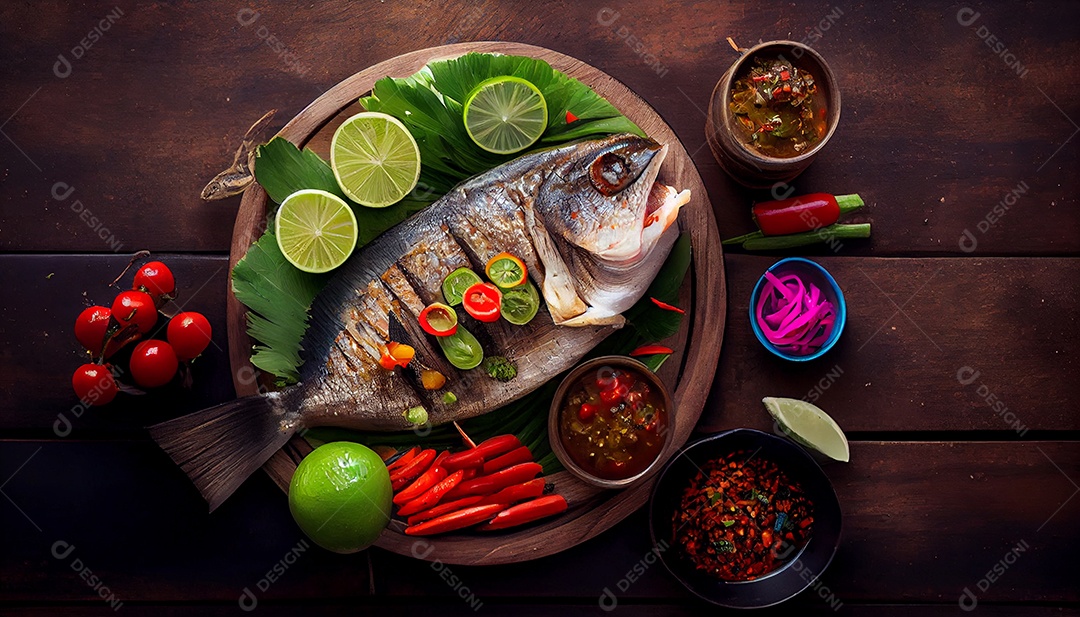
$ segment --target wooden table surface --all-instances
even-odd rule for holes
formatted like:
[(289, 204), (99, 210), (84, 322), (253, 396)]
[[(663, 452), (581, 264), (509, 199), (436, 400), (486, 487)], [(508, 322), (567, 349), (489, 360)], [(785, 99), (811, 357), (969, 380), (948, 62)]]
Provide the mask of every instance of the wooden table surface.
[[(393, 610), (434, 613), (596, 613), (616, 600), (619, 615), (707, 611), (658, 565), (642, 562), (651, 547), (641, 511), (587, 544), (535, 562), (495, 568), (441, 567), (376, 550), (345, 557), (305, 546), (280, 491), (260, 473), (212, 516), (179, 470), (148, 440), (143, 426), (234, 397), (224, 334), (227, 251), (238, 198), (207, 204), (197, 197), (202, 186), (229, 162), (243, 131), (270, 107), (279, 109), (278, 126), (339, 80), (377, 61), (423, 47), (468, 40), (514, 40), (545, 46), (584, 60), (624, 82), (658, 110), (693, 154), (714, 206), (722, 238), (750, 231), (748, 204), (767, 195), (741, 190), (723, 174), (705, 146), (703, 108), (717, 79), (735, 57), (724, 37), (748, 46), (760, 39), (803, 39), (824, 54), (839, 77), (845, 105), (839, 129), (816, 163), (793, 184), (799, 192), (861, 193), (874, 226), (873, 240), (804, 251), (831, 270), (846, 292), (850, 316), (839, 346), (819, 361), (797, 366), (770, 357), (754, 339), (745, 314), (754, 280), (778, 255), (726, 254), (729, 312), (719, 370), (699, 429), (702, 434), (739, 426), (770, 429), (761, 396), (808, 397), (830, 412), (851, 438), (852, 463), (826, 466), (845, 510), (843, 545), (820, 584), (769, 614), (946, 615), (976, 608), (983, 615), (1080, 615), (1074, 560), (1080, 549), (1080, 427), (1078, 370), (1080, 249), (1078, 4), (1034, 1), (1020, 4), (914, 2), (896, 6), (844, 2), (752, 3), (506, 2), (440, 3), (387, 2), (138, 4), (5, 3), (0, 9), (0, 285), (5, 295), (0, 315), (0, 600), (3, 614), (51, 615), (124, 614), (230, 614), (255, 605), (267, 614)], [(185, 306), (206, 312), (215, 330), (214, 344), (196, 367), (196, 389), (120, 398), (110, 407), (82, 412), (67, 384), (81, 357), (70, 326), (83, 306), (112, 300), (106, 285), (137, 249), (148, 249), (174, 267)]]

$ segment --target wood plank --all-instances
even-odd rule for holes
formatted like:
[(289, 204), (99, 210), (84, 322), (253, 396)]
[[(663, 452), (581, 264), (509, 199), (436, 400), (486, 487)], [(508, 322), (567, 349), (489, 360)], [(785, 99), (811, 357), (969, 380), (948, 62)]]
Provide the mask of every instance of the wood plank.
[(804, 363), (786, 362), (768, 353), (751, 333), (748, 312), (749, 299), (759, 277), (777, 259), (760, 256), (733, 255), (727, 258), (729, 311), (724, 346), (709, 405), (698, 427), (707, 432), (741, 426), (771, 429), (771, 420), (759, 402), (765, 395), (808, 399), (829, 412), (846, 431), (958, 431), (1079, 430), (1080, 415), (1073, 413), (1074, 402), (1080, 399), (1080, 382), (1065, 376), (1076, 372), (1080, 324), (1068, 317), (1080, 310), (1080, 286), (1067, 282), (1080, 278), (1080, 259), (871, 259), (819, 258), (819, 262), (834, 275), (844, 292), (848, 309), (847, 325), (836, 347), (818, 360)]
[[(956, 616), (956, 605), (918, 605), (846, 604), (837, 612), (827, 607), (811, 607), (793, 603), (753, 613), (767, 617), (789, 614), (796, 609), (800, 616), (903, 617), (914, 615), (921, 617)], [(522, 617), (597, 615), (598, 606), (594, 603), (544, 603), (492, 602), (481, 605), (481, 609)], [(156, 604), (152, 605), (124, 604), (123, 615), (159, 617), (194, 615), (209, 617), (237, 615), (237, 604), (218, 605), (201, 603), (196, 606), (189, 604)], [(405, 599), (395, 598), (389, 601), (363, 599), (362, 606), (366, 609), (382, 608), (398, 612), (417, 613), (435, 610), (441, 617), (468, 616), (478, 613), (472, 607), (439, 601), (435, 603), (418, 598)], [(679, 604), (618, 604), (618, 615), (629, 617), (652, 617), (658, 615), (676, 617), (701, 615), (703, 611), (715, 610), (700, 602)], [(980, 605), (978, 614), (982, 617), (1074, 617), (1080, 614), (1080, 609), (1008, 605)], [(76, 607), (52, 605), (28, 607), (6, 607), (5, 614), (11, 617), (85, 617), (105, 614), (100, 606), (90, 605)], [(334, 603), (316, 603), (308, 601), (303, 604), (303, 614), (317, 616), (355, 616), (360, 602)], [(261, 617), (292, 617), (298, 610), (295, 605), (264, 602), (257, 605)]]
[[(210, 322), (214, 340), (205, 353), (193, 364), (194, 386), (188, 391), (175, 383), (139, 397), (121, 395), (106, 408), (88, 409), (81, 405), (71, 389), (71, 373), (89, 358), (72, 333), (75, 319), (84, 308), (96, 303), (109, 307), (119, 290), (107, 286), (129, 262), (129, 255), (66, 255), (60, 256), (0, 255), (0, 287), (10, 290), (29, 289), (34, 293), (12, 294), (0, 310), (0, 361), (6, 369), (0, 372), (0, 391), (7, 393), (0, 401), (0, 429), (31, 429), (64, 432), (69, 425), (74, 435), (107, 431), (113, 436), (142, 434), (141, 427), (235, 397), (228, 360), (223, 296), (227, 278), (227, 257), (154, 254), (173, 270), (179, 294), (172, 306), (177, 309), (202, 312)], [(131, 285), (132, 272), (122, 281), (125, 289)], [(151, 335), (156, 338), (165, 338), (164, 330)]]
[[(667, 2), (601, 16), (602, 2), (568, 4), (554, 14), (544, 5), (484, 1), (470, 6), (319, 3), (301, 10), (270, 6), (240, 16), (236, 7), (179, 2), (143, 10), (128, 9), (76, 60), (72, 51), (112, 9), (50, 2), (43, 6), (58, 19), (41, 20), (38, 4), (9, 4), (0, 9), (5, 28), (0, 106), (8, 120), (0, 148), (4, 170), (0, 193), (0, 250), (41, 252), (61, 244), (70, 251), (109, 252), (115, 243), (164, 250), (226, 251), (237, 199), (207, 206), (197, 196), (205, 182), (228, 163), (245, 128), (272, 106), (289, 118), (329, 86), (367, 66), (410, 50), (463, 40), (513, 40), (547, 46), (589, 62), (628, 84), (669, 120), (701, 169), (725, 237), (748, 230), (747, 203), (762, 194), (743, 191), (725, 178), (703, 144), (704, 109), (713, 86), (735, 54), (721, 42), (727, 34), (746, 45), (759, 38), (805, 38), (823, 53), (839, 76), (845, 108), (838, 132), (817, 162), (795, 184), (799, 191), (861, 192), (871, 204), (865, 215), (875, 222), (874, 240), (847, 248), (848, 255), (963, 254), (958, 241), (965, 228), (977, 236), (976, 255), (1080, 253), (1080, 221), (1077, 141), (1068, 141), (1080, 116), (1076, 84), (1058, 79), (1080, 63), (1071, 48), (1077, 7), (1048, 1), (986, 9), (970, 28), (958, 24), (955, 5), (931, 1), (918, 6), (837, 6), (824, 0), (802, 3), (799, 11), (778, 15), (746, 0), (689, 11)], [(983, 234), (976, 226), (1021, 182), (1028, 187), (1013, 209)], [(1028, 72), (1021, 78), (978, 35), (980, 25), (1003, 42)], [(72, 62), (70, 75), (61, 79), (53, 71), (59, 52)], [(338, 32), (366, 32), (343, 54)], [(100, 221), (91, 226), (71, 209), (76, 199)], [(57, 181), (76, 190), (63, 202), (50, 195)], [(963, 87), (949, 69), (965, 66)]]
[[(145, 442), (1, 441), (0, 476), (8, 479), (3, 492), (35, 522), (28, 521), (9, 501), (0, 506), (0, 527), (5, 550), (0, 557), (0, 602), (100, 600), (70, 567), (73, 557), (81, 558), (124, 602), (237, 601), (242, 588), (254, 585), (303, 538), (288, 515), (283, 495), (261, 476), (244, 486), (239, 496), (208, 517), (196, 493), (153, 445)], [(956, 604), (965, 586), (976, 591), (979, 581), (1021, 541), (1028, 546), (985, 593), (978, 590), (980, 606), (1016, 602), (1075, 603), (1080, 598), (1069, 569), (1062, 567), (1080, 547), (1072, 524), (1080, 510), (1073, 481), (1080, 477), (1080, 451), (1074, 442), (944, 444), (940, 443), (855, 442), (851, 464), (827, 466), (845, 512), (844, 535), (839, 554), (822, 581), (843, 605), (871, 602)], [(661, 600), (683, 602), (689, 595), (657, 564), (653, 564), (623, 592), (619, 584), (650, 549), (643, 511), (582, 546), (535, 562), (488, 568), (451, 566), (461, 585), (450, 586), (433, 565), (373, 549), (374, 593), (408, 602), (422, 596), (457, 605), (462, 584), (483, 603), (513, 602), (513, 597), (533, 597), (544, 603), (566, 598), (595, 603), (605, 587), (616, 590), (620, 604)], [(367, 556), (335, 556), (313, 547), (299, 556), (260, 598), (264, 600), (349, 598), (364, 594), (368, 586)], [(77, 546), (67, 560), (54, 559), (49, 552), (58, 539)], [(828, 605), (810, 591), (793, 601), (815, 612)]]
[[(0, 556), (0, 602), (57, 601), (98, 601), (112, 593), (122, 602), (209, 600), (237, 603), (245, 587), (262, 600), (362, 596), (370, 590), (367, 557), (336, 555), (312, 545), (292, 521), (284, 495), (261, 473), (240, 489), (236, 497), (210, 516), (197, 492), (162, 452), (149, 442), (86, 442), (70, 441), (0, 441), (0, 473), (5, 479), (0, 509), (0, 539), (5, 547)], [(105, 592), (79, 576), (85, 566), (110, 590)]]
[[(1078, 489), (1054, 465), (1060, 466), (1074, 481), (1080, 477), (1080, 452), (1073, 442), (1016, 443), (990, 442), (960, 444), (938, 443), (855, 442), (852, 446), (852, 464), (827, 466), (845, 514), (843, 538), (836, 560), (821, 580), (840, 602), (885, 601), (957, 603), (965, 586), (977, 591), (980, 602), (1075, 602), (1080, 596), (1066, 568), (1060, 567), (1080, 545), (1070, 521), (1080, 510), (1080, 500), (1071, 500), (1054, 513)], [(526, 564), (501, 566), (496, 577), (487, 569), (453, 565), (452, 572), (480, 598), (510, 597), (524, 593), (546, 596), (598, 597), (606, 586), (622, 599), (682, 596), (686, 592), (656, 563), (630, 584), (624, 580), (650, 551), (645, 512), (640, 512), (597, 539), (557, 555)], [(435, 567), (399, 556), (376, 553), (373, 561), (376, 593), (405, 597), (418, 594), (453, 596)], [(976, 590), (979, 581), (1013, 548), (1024, 541), (1029, 547), (985, 593)], [(825, 604), (812, 590), (799, 597), (808, 604)]]
[[(984, 430), (1009, 432), (1021, 425), (1031, 430), (1080, 430), (1080, 417), (1070, 412), (1072, 403), (1080, 399), (1080, 383), (1062, 377), (1075, 368), (1080, 325), (1064, 317), (1080, 311), (1080, 288), (1060, 282), (1080, 277), (1080, 260), (1071, 258), (895, 259), (853, 260), (833, 257), (820, 260), (836, 277), (846, 293), (850, 315), (845, 332), (835, 350), (806, 366), (783, 362), (763, 350), (748, 327), (747, 304), (756, 278), (775, 260), (760, 256), (733, 256), (727, 263), (729, 308), (725, 342), (709, 405), (698, 429), (712, 431), (735, 426), (771, 427), (759, 401), (764, 396), (814, 397), (848, 431)], [(88, 302), (108, 303), (113, 295), (105, 286), (128, 260), (118, 256), (72, 256), (0, 255), (0, 283), (6, 289), (43, 289), (43, 295), (16, 294), (0, 311), (0, 357), (9, 369), (0, 373), (0, 390), (11, 393), (0, 401), (0, 430), (51, 431), (58, 414), (78, 405), (69, 387), (70, 374), (83, 359), (70, 329), (76, 315)], [(122, 396), (106, 409), (83, 413), (74, 423), (74, 436), (139, 436), (143, 426), (234, 397), (224, 335), (225, 256), (158, 255), (173, 266), (187, 307), (203, 311), (212, 322), (215, 344), (196, 364), (197, 385), (191, 392), (176, 388), (138, 398)], [(957, 373), (966, 365), (980, 373), (968, 386), (958, 382)], [(995, 395), (1013, 416), (995, 412), (982, 393)], [(895, 313), (893, 302), (902, 306), (913, 321)]]

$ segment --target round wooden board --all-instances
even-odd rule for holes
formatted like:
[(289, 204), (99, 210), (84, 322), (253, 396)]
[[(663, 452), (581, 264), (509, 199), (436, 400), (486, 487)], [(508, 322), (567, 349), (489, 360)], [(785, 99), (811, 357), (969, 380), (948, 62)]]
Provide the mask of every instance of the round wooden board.
[[(667, 343), (676, 351), (659, 373), (673, 391), (676, 410), (672, 441), (662, 457), (666, 460), (685, 443), (700, 416), (717, 368), (725, 321), (726, 295), (721, 247), (711, 204), (692, 160), (672, 130), (650, 106), (620, 82), (584, 62), (545, 48), (520, 43), (478, 42), (442, 46), (413, 52), (376, 64), (344, 80), (323, 94), (284, 126), (279, 135), (302, 147), (309, 147), (327, 159), (330, 139), (338, 124), (360, 109), (357, 98), (368, 93), (380, 77), (408, 77), (430, 61), (454, 57), (471, 51), (530, 56), (548, 61), (552, 66), (592, 87), (656, 140), (671, 147), (658, 179), (679, 189), (691, 189), (692, 199), (679, 218), (680, 229), (691, 234), (694, 264), (681, 292), (681, 305), (691, 308), (680, 332)], [(395, 520), (381, 536), (376, 546), (404, 555), (456, 564), (481, 565), (518, 562), (546, 556), (582, 543), (614, 525), (647, 502), (652, 479), (624, 491), (604, 491), (585, 484), (563, 471), (550, 478), (571, 504), (568, 512), (543, 524), (512, 533), (485, 535), (462, 533), (421, 540), (402, 534), (403, 525)], [(238, 396), (256, 394), (260, 385), (250, 361), (251, 342), (246, 332), (246, 308), (232, 295), (231, 280), (228, 295), (229, 353)], [(267, 195), (256, 183), (244, 194), (235, 224), (230, 255), (230, 270), (262, 233), (267, 213)], [(263, 467), (281, 488), (286, 489), (298, 463), (312, 448), (303, 438), (295, 438)]]

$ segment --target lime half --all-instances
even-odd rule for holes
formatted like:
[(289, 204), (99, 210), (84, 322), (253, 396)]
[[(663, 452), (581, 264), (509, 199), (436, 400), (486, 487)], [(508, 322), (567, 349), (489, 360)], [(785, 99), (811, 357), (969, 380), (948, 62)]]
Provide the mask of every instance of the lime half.
[(519, 77), (499, 76), (484, 81), (471, 93), (464, 105), (464, 120), (466, 129), (471, 139), (484, 150), (499, 154), (510, 154), (524, 149), (536, 142), (546, 129), (548, 116), (547, 105), (541, 92), (531, 83)]
[(363, 445), (350, 442), (332, 442), (320, 446), (306, 456), (299, 464), (290, 482), (288, 498), (291, 514), (304, 533), (319, 546), (338, 553), (353, 553), (368, 547), (376, 541), (389, 522), (392, 496), (392, 487), (386, 466), (376, 453)]
[(406, 196), (417, 185), (421, 167), (420, 154), (416, 141), (406, 127), (394, 117), (379, 112), (363, 112), (349, 118), (335, 131), (331, 145), (331, 166), (340, 187), (347, 196), (364, 206), (385, 207), (394, 204)]
[(305, 189), (289, 195), (283, 202), (277, 213), (275, 224), (275, 235), (280, 249), (288, 261), (301, 270), (314, 273), (326, 272), (340, 266), (350, 256), (356, 244), (358, 235), (358, 225), (353, 210), (340, 198), (325, 191), (314, 189)]
[(777, 422), (782, 430), (796, 441), (837, 461), (848, 462), (850, 458), (848, 442), (842, 430), (832, 418), (819, 408), (805, 401), (787, 398), (766, 397), (762, 401), (770, 414)]
[(456, 306), (462, 304), (465, 291), (474, 284), (482, 282), (481, 277), (467, 267), (463, 267), (455, 270), (448, 275), (444, 280), (442, 284), (442, 290), (445, 302), (451, 306)]
[(539, 306), (539, 295), (537, 289), (530, 281), (518, 287), (503, 291), (501, 303), (501, 316), (514, 325), (524, 325), (530, 322), (538, 312)]

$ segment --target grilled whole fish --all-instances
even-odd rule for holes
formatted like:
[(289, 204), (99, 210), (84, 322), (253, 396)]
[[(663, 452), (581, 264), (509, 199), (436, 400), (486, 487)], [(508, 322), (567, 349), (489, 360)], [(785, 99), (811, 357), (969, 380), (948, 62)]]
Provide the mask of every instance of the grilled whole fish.
[[(655, 182), (668, 148), (654, 141), (629, 134), (576, 143), (526, 155), (462, 183), (441, 199), (362, 248), (339, 269), (311, 307), (311, 325), (302, 345), (306, 357), (300, 383), (283, 391), (241, 399), (151, 427), (151, 435), (188, 474), (214, 509), (301, 427), (332, 426), (368, 430), (400, 430), (410, 428), (404, 412), (411, 407), (424, 406), (433, 425), (484, 414), (529, 393), (573, 364), (625, 321), (621, 314), (642, 296), (666, 258), (678, 233), (673, 224), (690, 195)], [(518, 375), (506, 383), (489, 378), (482, 368), (460, 372), (446, 360), (435, 341), (421, 330), (417, 317), (426, 304), (442, 300), (441, 285), (447, 275), (461, 266), (481, 272), (489, 259), (503, 250), (521, 257), (545, 305), (527, 326), (515, 326), (503, 321), (481, 325), (459, 310), (461, 324), (483, 341), (486, 355), (504, 355), (518, 366)], [(383, 347), (392, 340), (413, 345), (417, 355), (408, 368), (389, 371), (379, 365)], [(417, 366), (439, 370), (459, 400), (450, 406), (442, 402), (442, 393), (423, 389)]]

